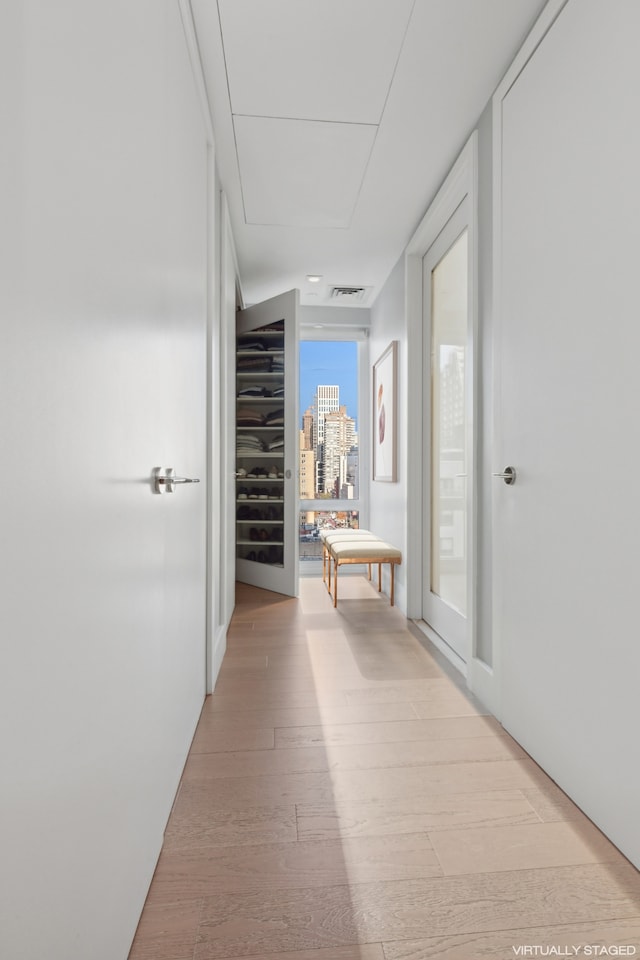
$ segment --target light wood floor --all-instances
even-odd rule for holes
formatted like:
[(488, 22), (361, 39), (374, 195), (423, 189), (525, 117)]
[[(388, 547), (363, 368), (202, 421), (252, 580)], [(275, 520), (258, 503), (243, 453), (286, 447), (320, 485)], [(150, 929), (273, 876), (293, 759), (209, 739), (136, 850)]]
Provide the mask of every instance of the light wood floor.
[(343, 577), (341, 603), (335, 611), (320, 581), (303, 579), (299, 601), (240, 585), (226, 654), (214, 695), (206, 699), (130, 960), (218, 960), (248, 956), (276, 960), (513, 960), (521, 946), (567, 949), (587, 945), (635, 947), (640, 958), (640, 875), (500, 727), (465, 692), (460, 678), (364, 578)]

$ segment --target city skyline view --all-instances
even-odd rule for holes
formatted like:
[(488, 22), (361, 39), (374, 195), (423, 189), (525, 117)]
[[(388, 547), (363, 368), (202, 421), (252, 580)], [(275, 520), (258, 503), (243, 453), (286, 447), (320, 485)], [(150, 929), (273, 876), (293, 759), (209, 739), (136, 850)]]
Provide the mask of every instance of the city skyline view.
[(299, 408), (301, 417), (307, 409), (313, 405), (317, 387), (322, 384), (339, 386), (340, 404), (347, 408), (348, 415), (356, 421), (357, 431), (358, 409), (357, 359), (357, 343), (350, 341), (301, 341), (299, 353), (300, 376), (299, 381)]

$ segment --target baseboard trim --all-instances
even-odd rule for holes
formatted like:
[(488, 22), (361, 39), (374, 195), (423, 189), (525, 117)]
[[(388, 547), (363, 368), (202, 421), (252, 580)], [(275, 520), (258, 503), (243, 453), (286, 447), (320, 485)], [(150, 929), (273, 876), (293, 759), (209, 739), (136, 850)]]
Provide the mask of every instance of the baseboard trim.
[(467, 665), (439, 635), (423, 620), (417, 619), (411, 620), (415, 625), (461, 674), (468, 679), (468, 674)]
[(218, 626), (214, 639), (211, 660), (211, 690), (213, 691), (219, 674), (223, 659), (227, 646), (227, 640), (228, 624)]

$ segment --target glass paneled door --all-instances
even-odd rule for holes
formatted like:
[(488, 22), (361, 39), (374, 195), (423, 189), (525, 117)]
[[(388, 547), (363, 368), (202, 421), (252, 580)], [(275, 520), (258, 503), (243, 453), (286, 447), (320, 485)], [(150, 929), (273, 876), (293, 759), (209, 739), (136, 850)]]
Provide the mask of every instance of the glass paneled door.
[(465, 663), (469, 659), (472, 531), (471, 514), (472, 477), (471, 356), (472, 336), (470, 300), (468, 234), (464, 203), (449, 221), (424, 258), (425, 400), (425, 491), (423, 507), (426, 524), (424, 543), (423, 617)]

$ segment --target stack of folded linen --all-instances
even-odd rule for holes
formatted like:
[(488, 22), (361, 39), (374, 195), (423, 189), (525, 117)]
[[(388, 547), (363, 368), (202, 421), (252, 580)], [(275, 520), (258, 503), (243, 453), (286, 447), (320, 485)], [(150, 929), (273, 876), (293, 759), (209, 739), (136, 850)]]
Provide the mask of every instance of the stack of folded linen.
[(249, 384), (238, 391), (238, 397), (241, 398), (264, 397), (268, 397), (272, 394), (268, 389), (257, 384)]
[(272, 427), (277, 426), (284, 426), (284, 409), (280, 408), (266, 414), (264, 418), (264, 425)]
[(264, 450), (271, 452), (282, 452), (284, 449), (284, 435), (276, 435), (274, 438), (264, 443)]
[(262, 412), (249, 407), (239, 409), (237, 416), (237, 427), (259, 427), (264, 425), (264, 417)]
[(239, 354), (260, 351), (266, 351), (267, 348), (263, 340), (255, 339), (250, 341), (244, 341), (238, 345), (237, 352)]
[(243, 356), (239, 354), (237, 358), (237, 370), (240, 372), (267, 372), (271, 371), (273, 358), (265, 354), (262, 356), (251, 355)]
[(257, 436), (250, 434), (238, 434), (236, 445), (236, 455), (250, 455), (264, 450), (262, 442)]

